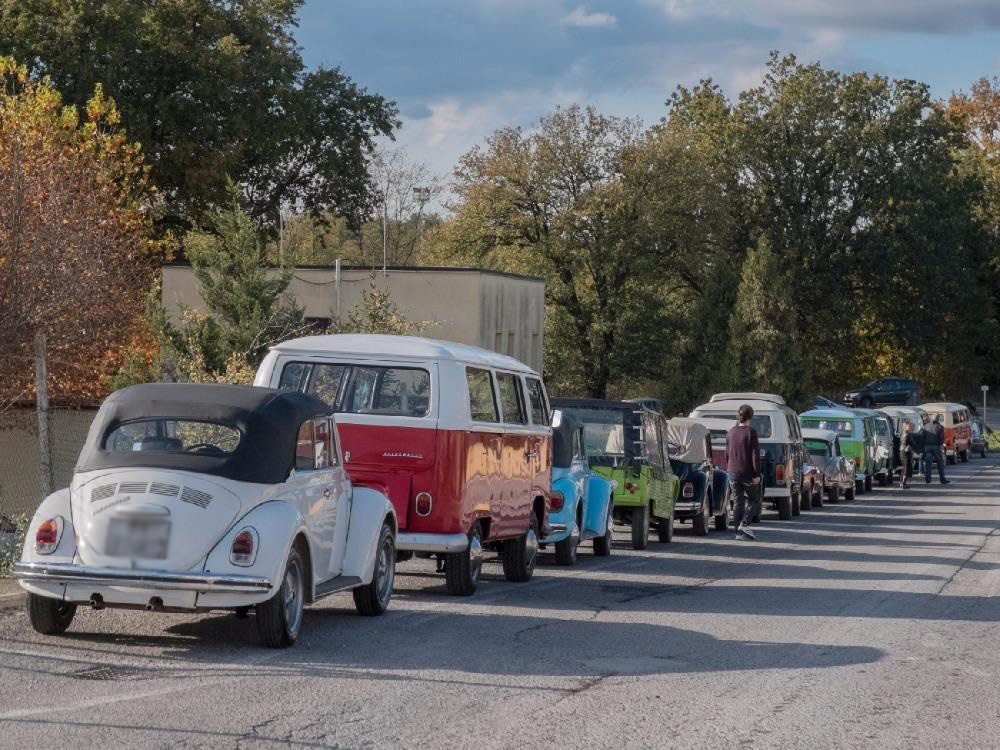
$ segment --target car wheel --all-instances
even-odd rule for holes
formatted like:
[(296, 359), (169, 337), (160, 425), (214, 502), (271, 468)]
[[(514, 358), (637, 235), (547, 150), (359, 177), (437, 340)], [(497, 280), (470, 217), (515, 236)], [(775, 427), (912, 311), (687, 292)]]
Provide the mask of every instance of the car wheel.
[(946, 463), (949, 465), (954, 465), (956, 462), (956, 456), (953, 454), (954, 455), (946, 456)]
[(879, 474), (878, 477), (879, 486), (886, 487), (889, 483), (887, 474)]
[(838, 486), (835, 485), (828, 488), (827, 493), (827, 498), (829, 503), (834, 504), (839, 502), (840, 491)]
[(613, 538), (613, 509), (612, 502), (609, 498), (608, 510), (605, 534), (600, 537), (595, 537), (594, 542), (594, 556), (608, 556), (611, 554)]
[(475, 523), (469, 533), (469, 543), (465, 551), (454, 553), (448, 553), (445, 558), (446, 587), (449, 593), (456, 596), (471, 596), (476, 590), (480, 579), (483, 559), (482, 531), (479, 523)]
[(532, 577), (537, 559), (538, 549), (538, 521), (537, 516), (532, 510), (528, 530), (518, 538), (504, 542), (501, 555), (505, 579), (511, 582), (526, 582)]
[(383, 614), (388, 607), (393, 591), (396, 553), (393, 533), (390, 524), (384, 524), (380, 532), (372, 580), (369, 584), (353, 590), (353, 597), (357, 611), (363, 616), (375, 616)]
[(577, 560), (577, 554), (581, 531), (581, 527), (578, 508), (574, 518), (574, 525), (569, 536), (565, 539), (555, 543), (555, 560), (558, 565), (567, 566), (575, 564)]
[(58, 635), (64, 633), (73, 621), (77, 609), (77, 605), (52, 598), (29, 593), (26, 596), (26, 607), (30, 623), (35, 631), (44, 635)]
[(643, 550), (647, 548), (650, 517), (650, 510), (648, 504), (632, 510), (631, 523), (631, 539), (633, 550)]
[(699, 514), (692, 518), (693, 531), (696, 536), (706, 536), (709, 532), (709, 525), (711, 517), (711, 509), (709, 501), (706, 496), (703, 500)]
[(663, 519), (658, 519), (657, 526), (657, 533), (658, 541), (662, 543), (671, 543), (673, 538), (674, 526), (674, 511), (672, 507), (669, 518)]
[(865, 478), (864, 483), (864, 487), (866, 493), (872, 491), (873, 485), (873, 479), (871, 474), (868, 474)]
[(273, 596), (265, 602), (256, 605), (256, 622), (259, 635), (264, 645), (271, 648), (281, 648), (291, 646), (298, 636), (303, 616), (305, 587), (305, 574), (302, 557), (294, 544), (289, 553), (281, 585)]
[(874, 402), (872, 398), (867, 396), (862, 398), (860, 404), (861, 408), (865, 408), (870, 409), (874, 407)]
[(792, 515), (797, 516), (801, 514), (802, 492), (802, 488), (792, 493)]
[(969, 461), (969, 451), (970, 450), (966, 449), (961, 452), (961, 460), (964, 464), (965, 463)]
[(727, 490), (727, 492), (721, 510), (720, 515), (715, 516), (714, 522), (716, 531), (726, 531), (729, 527), (729, 508), (731, 501)]
[(807, 511), (812, 509), (813, 501), (817, 485), (814, 481), (810, 487), (809, 491), (807, 491), (803, 488), (800, 492), (800, 511)]
[(783, 497), (779, 497), (776, 501), (778, 516), (780, 520), (788, 520), (792, 518), (792, 496), (785, 496)]
[(985, 459), (987, 456), (987, 449), (985, 446), (981, 449), (980, 456), (981, 458)]
[[(845, 491), (845, 499), (848, 501), (853, 501), (856, 496), (856, 486), (852, 486), (852, 487)], [(858, 486), (864, 486), (859, 483), (855, 484)]]

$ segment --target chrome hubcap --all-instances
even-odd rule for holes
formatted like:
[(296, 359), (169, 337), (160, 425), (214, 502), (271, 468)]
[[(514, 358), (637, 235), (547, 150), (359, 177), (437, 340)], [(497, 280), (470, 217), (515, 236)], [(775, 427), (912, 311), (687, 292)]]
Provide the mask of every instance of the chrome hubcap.
[(470, 536), (468, 552), (470, 565), (470, 577), (473, 583), (478, 583), (480, 577), (483, 559), (483, 548), (478, 531)]
[(533, 527), (528, 529), (525, 536), (525, 557), (528, 569), (530, 570), (534, 567), (538, 549), (538, 539)]
[(284, 608), (285, 620), (290, 634), (297, 635), (301, 623), (303, 604), (303, 582), (299, 561), (295, 559), (290, 562), (286, 571), (284, 582)]
[(377, 590), (377, 595), (380, 602), (385, 603), (389, 598), (393, 589), (394, 577), (394, 551), (391, 538), (387, 537), (382, 546), (380, 552), (376, 570)]

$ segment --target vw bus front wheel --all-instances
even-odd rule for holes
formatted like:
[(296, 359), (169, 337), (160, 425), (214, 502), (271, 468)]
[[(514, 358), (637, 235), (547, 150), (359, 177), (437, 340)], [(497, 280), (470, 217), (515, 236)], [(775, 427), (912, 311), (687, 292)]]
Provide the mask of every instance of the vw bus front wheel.
[(482, 534), (480, 525), (475, 523), (469, 533), (469, 543), (465, 551), (454, 553), (448, 553), (445, 558), (445, 564), (446, 586), (449, 593), (456, 596), (470, 596), (475, 592), (480, 579), (483, 557)]
[(538, 533), (539, 525), (537, 515), (532, 510), (529, 529), (518, 538), (504, 542), (501, 553), (502, 562), (505, 578), (511, 582), (526, 582), (532, 577), (537, 559), (538, 549)]

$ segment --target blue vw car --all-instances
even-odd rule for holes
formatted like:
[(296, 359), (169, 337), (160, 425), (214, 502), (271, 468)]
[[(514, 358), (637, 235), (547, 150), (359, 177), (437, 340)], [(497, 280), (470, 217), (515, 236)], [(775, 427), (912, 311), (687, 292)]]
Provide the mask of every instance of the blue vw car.
[(548, 516), (550, 532), (541, 541), (543, 548), (553, 544), (557, 565), (571, 565), (576, 562), (578, 545), (583, 541), (593, 540), (594, 555), (610, 556), (612, 543), (613, 503), (612, 496), (616, 483), (591, 473), (584, 446), (584, 424), (570, 414), (557, 410), (553, 413), (552, 472), (552, 494)]

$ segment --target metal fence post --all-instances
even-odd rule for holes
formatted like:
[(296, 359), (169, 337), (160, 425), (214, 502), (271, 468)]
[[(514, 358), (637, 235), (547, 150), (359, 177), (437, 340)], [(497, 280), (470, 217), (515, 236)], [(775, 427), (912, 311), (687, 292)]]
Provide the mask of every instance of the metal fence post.
[(35, 377), (38, 445), (40, 464), (40, 474), (42, 497), (47, 497), (52, 491), (52, 475), (51, 444), (49, 430), (49, 407), (47, 385), (46, 341), (44, 333), (37, 333), (35, 337)]

